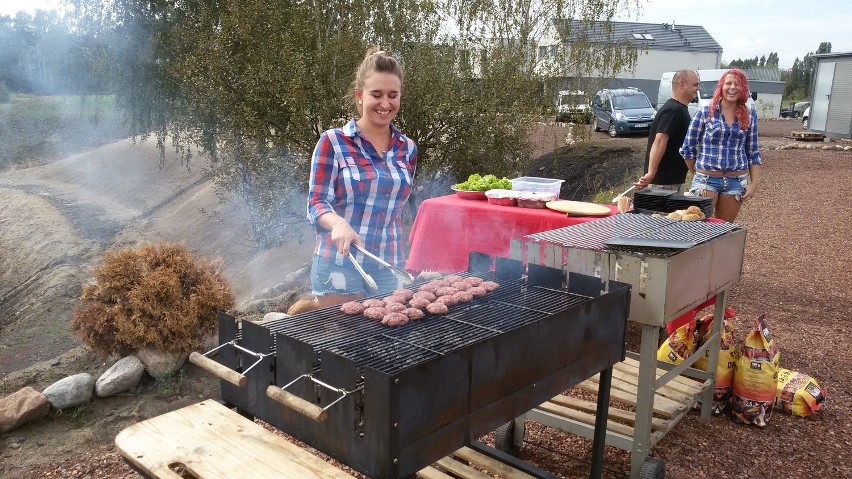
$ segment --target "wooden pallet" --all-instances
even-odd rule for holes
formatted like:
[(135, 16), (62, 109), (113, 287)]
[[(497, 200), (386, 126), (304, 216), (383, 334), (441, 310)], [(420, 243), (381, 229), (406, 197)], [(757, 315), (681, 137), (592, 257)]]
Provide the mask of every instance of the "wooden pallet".
[[(129, 426), (118, 434), (115, 441), (118, 450), (125, 460), (145, 477), (161, 479), (178, 479), (188, 477), (203, 479), (238, 479), (247, 478), (282, 479), (355, 479), (347, 473), (213, 400), (206, 400)], [(416, 473), (419, 479), (490, 479), (494, 476), (480, 471), (487, 471), (507, 479), (533, 479), (547, 474), (540, 471), (534, 476), (518, 468), (534, 469), (516, 460), (514, 465), (468, 447), (464, 447)]]
[[(702, 392), (701, 382), (682, 376), (678, 376), (655, 391), (651, 427), (657, 440), (670, 430), (699, 400)], [(628, 358), (614, 366), (610, 397), (616, 402), (611, 403), (608, 412), (607, 431), (629, 437), (634, 437), (635, 412), (631, 408), (635, 409), (637, 396), (639, 364), (636, 360)], [(537, 409), (590, 426), (594, 428), (596, 406), (595, 402), (561, 394), (540, 405)], [(597, 394), (598, 390), (598, 375), (578, 384), (577, 389)], [(656, 374), (658, 378), (668, 371), (658, 368)]]
[(790, 137), (799, 141), (824, 141), (825, 135), (821, 133), (814, 132), (808, 131), (792, 131)]

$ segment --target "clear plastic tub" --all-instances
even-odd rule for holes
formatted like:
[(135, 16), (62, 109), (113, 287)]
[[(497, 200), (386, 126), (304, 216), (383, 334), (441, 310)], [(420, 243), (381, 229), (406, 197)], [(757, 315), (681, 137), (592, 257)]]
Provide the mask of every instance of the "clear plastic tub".
[(560, 191), (561, 185), (565, 180), (557, 179), (530, 177), (518, 177), (520, 178), (510, 179), (512, 186), (512, 190), (517, 191), (523, 191), (541, 193), (549, 193), (555, 195), (554, 199), (558, 199)]

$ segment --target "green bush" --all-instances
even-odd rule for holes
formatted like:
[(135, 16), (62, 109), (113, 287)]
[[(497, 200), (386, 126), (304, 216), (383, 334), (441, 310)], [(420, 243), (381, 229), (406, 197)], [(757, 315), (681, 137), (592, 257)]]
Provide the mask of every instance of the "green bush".
[(151, 346), (176, 354), (185, 354), (200, 349), (202, 339), (216, 330), (216, 310), (228, 310), (234, 306), (234, 295), (221, 274), (221, 261), (196, 260), (184, 245), (164, 242), (158, 244), (106, 253), (102, 264), (93, 270), (95, 282), (84, 287), (80, 305), (75, 311), (71, 324), (74, 334), (96, 351), (106, 354), (127, 354), (147, 346)]

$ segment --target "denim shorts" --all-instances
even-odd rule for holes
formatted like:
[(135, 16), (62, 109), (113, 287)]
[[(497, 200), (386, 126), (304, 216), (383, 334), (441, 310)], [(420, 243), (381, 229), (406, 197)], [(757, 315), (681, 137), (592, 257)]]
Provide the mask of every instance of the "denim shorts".
[(314, 255), (310, 274), (312, 293), (318, 297), (327, 294), (355, 294), (374, 295), (388, 294), (394, 290), (402, 287), (401, 281), (388, 269), (381, 266), (374, 261), (368, 258), (359, 261), (363, 268), (375, 281), (379, 289), (378, 293), (369, 291), (363, 279), (354, 267), (350, 259), (346, 257), (343, 265), (337, 265), (333, 259), (327, 260), (323, 259), (318, 255)]
[(700, 196), (705, 191), (710, 193), (731, 195), (739, 198), (745, 191), (745, 187), (748, 183), (748, 174), (737, 176), (724, 176), (720, 177), (712, 176), (696, 172), (689, 190), (694, 195)]

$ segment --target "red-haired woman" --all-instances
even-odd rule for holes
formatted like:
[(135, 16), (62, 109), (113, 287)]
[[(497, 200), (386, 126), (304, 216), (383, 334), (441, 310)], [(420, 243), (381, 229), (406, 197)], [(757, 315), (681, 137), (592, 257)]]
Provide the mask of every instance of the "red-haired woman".
[(740, 69), (730, 69), (719, 81), (710, 104), (699, 110), (693, 118), (680, 151), (694, 177), (689, 190), (692, 194), (713, 197), (714, 216), (730, 222), (734, 221), (744, 201), (753, 197), (757, 188), (762, 160), (759, 148), (756, 112), (746, 104), (749, 94), (748, 80)]

